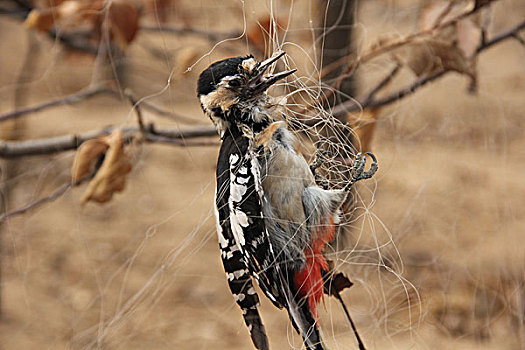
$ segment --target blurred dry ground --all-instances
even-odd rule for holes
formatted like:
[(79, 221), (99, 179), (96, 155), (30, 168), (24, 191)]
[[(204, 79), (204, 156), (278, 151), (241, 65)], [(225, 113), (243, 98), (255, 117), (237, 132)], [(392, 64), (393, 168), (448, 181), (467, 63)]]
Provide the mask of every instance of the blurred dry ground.
[[(368, 214), (356, 223), (355, 233), (348, 237), (344, 268), (355, 284), (344, 296), (369, 349), (525, 349), (525, 201), (525, 49), (511, 39), (480, 55), (478, 95), (467, 94), (468, 80), (453, 73), (382, 111), (372, 145), (381, 165), (375, 180), (360, 186)], [(61, 198), (30, 213), (7, 221), (2, 227), (2, 318), (0, 322), (1, 349), (248, 349), (252, 348), (239, 311), (228, 291), (218, 253), (212, 210), (217, 147), (186, 148), (161, 145), (147, 145), (133, 149), (134, 166), (125, 191), (105, 205), (80, 205), (81, 188), (70, 190)], [(195, 123), (208, 125), (194, 96), (197, 73), (216, 59), (249, 51), (246, 45), (222, 45), (185, 74), (172, 58), (209, 51), (208, 41), (165, 34), (141, 33), (128, 50), (127, 83), (137, 95), (159, 94), (151, 100), (195, 119)], [(50, 109), (25, 117), (20, 138), (48, 137), (134, 122), (128, 103), (108, 97), (99, 97), (71, 106)], [(92, 57), (67, 53), (43, 37), (37, 36), (39, 50), (33, 75), (23, 86), (27, 106), (79, 90), (90, 82), (93, 65)], [(424, 3), (414, 0), (369, 0), (359, 2), (358, 47), (367, 48), (381, 35), (408, 33), (416, 29), (417, 12)], [(11, 183), (14, 209), (45, 195), (68, 179), (73, 154), (69, 152), (50, 156), (26, 157), (16, 161), (18, 175)], [(0, 111), (11, 111), (19, 72), (27, 49), (28, 33), (17, 21), (0, 18)], [(210, 28), (231, 28), (243, 12), (238, 2), (181, 1), (188, 21)], [(328, 299), (320, 320), (331, 349), (356, 349), (354, 338), (338, 306)], [(262, 313), (273, 349), (301, 348), (284, 314), (263, 301)], [(494, 5), (490, 33), (496, 33), (525, 18), (525, 3), (520, 0), (502, 0)], [(369, 63), (358, 75), (363, 88), (386, 72), (384, 60)], [(245, 13), (268, 11), (269, 7), (246, 2)], [(293, 20), (308, 22), (308, 10), (298, 6)], [(389, 88), (393, 89), (414, 77), (407, 71)], [(166, 57), (154, 58), (147, 47), (157, 47)], [(185, 126), (146, 115), (160, 125)], [(163, 90), (169, 76), (174, 72), (169, 89)], [(291, 57), (301, 52), (290, 48)]]

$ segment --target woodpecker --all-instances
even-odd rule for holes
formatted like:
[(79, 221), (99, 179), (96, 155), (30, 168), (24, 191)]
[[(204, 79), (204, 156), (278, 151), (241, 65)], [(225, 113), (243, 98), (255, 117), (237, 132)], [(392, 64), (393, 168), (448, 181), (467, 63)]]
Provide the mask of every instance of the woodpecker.
[(255, 347), (261, 350), (269, 349), (266, 333), (258, 311), (259, 299), (253, 284), (254, 278), (263, 292), (276, 307), (286, 309), (293, 326), (301, 336), (307, 350), (323, 350), (324, 346), (317, 323), (317, 306), (323, 294), (323, 277), (329, 269), (323, 254), (326, 245), (334, 238), (339, 209), (350, 186), (356, 181), (371, 177), (378, 167), (375, 159), (370, 171), (364, 172), (366, 157), (361, 155), (356, 158), (353, 176), (344, 190), (325, 190), (316, 185), (314, 175), (304, 157), (295, 150), (295, 138), (283, 122), (274, 122), (279, 115), (279, 101), (266, 93), (270, 86), (295, 72), (291, 70), (273, 74), (265, 74), (269, 67), (285, 54), (281, 53), (261, 62), (250, 56), (228, 58), (214, 63), (200, 74), (197, 91), (203, 111), (212, 120), (222, 140), (217, 163), (217, 185), (215, 197), (217, 230), (222, 259), (231, 293), (241, 309)]

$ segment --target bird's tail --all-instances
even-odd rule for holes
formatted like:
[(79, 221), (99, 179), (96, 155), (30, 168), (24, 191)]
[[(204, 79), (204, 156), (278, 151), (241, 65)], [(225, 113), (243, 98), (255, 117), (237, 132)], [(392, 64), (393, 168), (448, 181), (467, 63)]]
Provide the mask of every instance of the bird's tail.
[(249, 330), (252, 341), (255, 347), (260, 350), (269, 350), (268, 342), (264, 326), (262, 323), (258, 310), (255, 306), (254, 308), (243, 309), (243, 315), (245, 323)]
[(309, 304), (305, 298), (302, 298), (298, 300), (297, 293), (294, 293), (295, 297), (291, 298), (289, 301), (287, 310), (293, 326), (303, 339), (306, 350), (325, 350), (323, 343), (322, 337), (315, 318), (310, 309)]
[(308, 298), (296, 288), (295, 271), (291, 269), (281, 266), (277, 279), (280, 283), (284, 304), (292, 324), (297, 333), (302, 337), (306, 350), (325, 350), (321, 334), (317, 324), (317, 320), (310, 307)]
[(251, 338), (254, 345), (258, 350), (269, 350), (269, 345), (265, 329), (258, 311), (259, 301), (258, 295), (255, 291), (251, 277), (247, 277), (243, 278), (238, 275), (228, 274), (228, 283), (234, 297), (242, 312), (245, 323), (250, 333)]

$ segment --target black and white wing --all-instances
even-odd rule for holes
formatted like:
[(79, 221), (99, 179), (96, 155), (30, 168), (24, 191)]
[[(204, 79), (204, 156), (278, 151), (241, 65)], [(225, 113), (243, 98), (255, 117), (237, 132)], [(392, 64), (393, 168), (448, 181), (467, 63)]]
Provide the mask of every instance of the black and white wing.
[(224, 137), (219, 156), (217, 167), (216, 215), (221, 256), (231, 292), (242, 311), (245, 322), (250, 331), (252, 340), (256, 348), (263, 350), (268, 349), (268, 343), (264, 328), (258, 311), (259, 299), (253, 285), (252, 277), (256, 278), (259, 284), (265, 293), (276, 306), (283, 307), (271, 291), (273, 287), (265, 271), (271, 262), (268, 253), (271, 249), (268, 237), (264, 225), (261, 209), (261, 205), (257, 189), (260, 183), (256, 174), (258, 170), (249, 153), (249, 140), (241, 135), (236, 129)]
[(236, 302), (241, 308), (246, 325), (249, 329), (252, 340), (256, 348), (260, 350), (265, 350), (269, 349), (266, 333), (258, 311), (259, 302), (259, 298), (254, 288), (250, 273), (243, 256), (232, 234), (228, 217), (228, 209), (221, 205), (219, 186), (216, 195), (216, 208), (217, 230), (220, 248), (221, 258), (225, 271), (229, 287)]

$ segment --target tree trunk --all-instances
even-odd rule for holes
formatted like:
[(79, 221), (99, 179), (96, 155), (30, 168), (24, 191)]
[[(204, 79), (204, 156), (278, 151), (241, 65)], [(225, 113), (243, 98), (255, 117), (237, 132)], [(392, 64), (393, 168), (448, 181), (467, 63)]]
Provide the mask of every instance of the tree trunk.
[[(322, 0), (322, 4), (321, 8), (324, 15), (321, 19), (321, 28), (319, 45), (322, 57), (322, 67), (326, 67), (343, 57), (348, 55), (354, 51), (353, 38), (353, 26), (355, 21), (356, 7), (356, 0)], [(349, 98), (344, 95), (354, 96), (355, 92), (355, 85), (353, 79), (348, 79), (344, 81), (336, 95), (336, 99), (330, 99), (330, 106), (346, 101)], [(344, 64), (332, 71), (323, 78), (323, 82), (330, 84), (330, 81), (339, 76), (345, 67)]]

